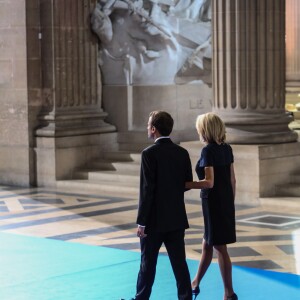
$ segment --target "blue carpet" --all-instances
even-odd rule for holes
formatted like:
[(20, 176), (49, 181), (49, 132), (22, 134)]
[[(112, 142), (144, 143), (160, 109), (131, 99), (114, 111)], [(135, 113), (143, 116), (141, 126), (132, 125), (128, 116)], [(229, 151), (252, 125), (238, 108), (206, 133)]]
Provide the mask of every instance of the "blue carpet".
[[(136, 278), (139, 267), (139, 253), (108, 248), (91, 246), (40, 238), (29, 237), (5, 233), (0, 233), (0, 300), (66, 300), (70, 299), (83, 300), (97, 299), (102, 300), (117, 300), (123, 297), (127, 300), (134, 295)], [(241, 267), (233, 267), (234, 285), (240, 300), (254, 299), (259, 300), (279, 300), (286, 299), (293, 300), (300, 299), (300, 276), (291, 274), (273, 272)], [(176, 287), (170, 264), (167, 256), (161, 255), (158, 262), (157, 273), (151, 300), (176, 300)], [(222, 281), (219, 272), (218, 265), (212, 263), (201, 285), (201, 296), (196, 300), (221, 300), (223, 293)], [(192, 275), (196, 272), (198, 262), (189, 259), (188, 263)]]

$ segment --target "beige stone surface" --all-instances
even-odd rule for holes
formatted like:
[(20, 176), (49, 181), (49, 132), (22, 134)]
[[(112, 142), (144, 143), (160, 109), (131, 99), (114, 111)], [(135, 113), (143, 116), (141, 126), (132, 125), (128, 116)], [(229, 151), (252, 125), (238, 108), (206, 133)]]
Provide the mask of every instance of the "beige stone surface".
[(28, 186), (30, 182), (29, 164), (29, 160), (28, 147), (24, 146), (0, 146), (0, 181), (1, 183), (9, 185)]
[(11, 87), (12, 83), (13, 72), (12, 71), (13, 68), (12, 63), (10, 60), (6, 59), (7, 60), (0, 60), (0, 67), (1, 71), (0, 76), (0, 88), (2, 89)]
[(235, 158), (235, 168), (237, 179), (237, 196), (243, 202), (249, 192), (253, 194), (252, 200), (255, 204), (259, 197), (271, 197), (276, 195), (276, 185), (282, 184), (290, 182), (294, 172), (300, 169), (300, 144), (296, 142), (292, 143), (267, 145), (249, 145), (245, 146), (237, 145), (232, 145)]
[(30, 184), (33, 168), (31, 171), (31, 157), (29, 145), (28, 116), (28, 101), (27, 78), (27, 51), (26, 28), (26, 0), (19, 0), (17, 1), (0, 1), (0, 99), (1, 103), (0, 118), (0, 181), (4, 183), (26, 186)]
[[(109, 86), (105, 85), (103, 88), (103, 102), (104, 108), (108, 115), (107, 121), (116, 125), (119, 132), (119, 142), (123, 145), (120, 145), (123, 149), (140, 150), (144, 147), (140, 145), (147, 143), (147, 132), (146, 130), (149, 113), (154, 110), (166, 110), (174, 117), (174, 128), (172, 133), (172, 137), (175, 142), (194, 140), (198, 139), (195, 127), (195, 120), (199, 114), (211, 111), (211, 90), (206, 84), (194, 84), (192, 85), (177, 85), (155, 86)], [(137, 145), (124, 145), (129, 141), (133, 143)]]
[(108, 133), (106, 134), (101, 134), (87, 135), (68, 137), (60, 137), (56, 138), (52, 137), (37, 137), (37, 147), (35, 148), (36, 154), (37, 176), (37, 186), (56, 186), (56, 180), (66, 179), (70, 179), (77, 168), (85, 166), (94, 159), (101, 157), (101, 153), (105, 151), (115, 151), (117, 143), (117, 133)]

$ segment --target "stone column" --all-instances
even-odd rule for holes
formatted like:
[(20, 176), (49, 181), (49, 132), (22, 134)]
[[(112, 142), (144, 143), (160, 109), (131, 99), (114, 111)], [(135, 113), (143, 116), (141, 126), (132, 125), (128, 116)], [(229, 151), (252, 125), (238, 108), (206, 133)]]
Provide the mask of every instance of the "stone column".
[(296, 86), (300, 87), (300, 54), (299, 50), (300, 46), (300, 2), (297, 0), (286, 0), (286, 76), (287, 86)]
[(96, 0), (40, 0), (41, 18), (41, 45), (42, 69), (41, 73), (42, 81), (43, 108), (40, 117), (40, 127), (36, 132), (37, 136), (55, 137), (64, 136), (72, 136), (110, 132), (115, 130), (114, 126), (108, 124), (103, 121), (107, 114), (101, 109), (101, 83), (100, 72), (97, 63), (97, 40), (90, 30), (90, 14), (96, 4)]
[(227, 128), (227, 142), (238, 144), (268, 144), (291, 142), (296, 141), (297, 135), (288, 129), (288, 125), (292, 120), (290, 116), (285, 113), (285, 0), (253, 0), (249, 1), (241, 0), (213, 0), (213, 87), (214, 97), (213, 110), (223, 118)]
[(89, 164), (95, 159), (101, 157), (103, 152), (115, 150), (117, 146), (117, 134), (114, 126), (103, 121), (107, 115), (101, 108), (101, 84), (100, 71), (97, 64), (97, 51), (98, 45), (96, 36), (90, 30), (90, 15), (96, 4), (96, 0), (40, 0), (41, 40), (41, 59), (42, 63), (41, 74), (42, 108), (39, 118), (40, 125), (36, 132), (36, 185), (41, 186), (56, 186), (56, 180), (73, 179), (73, 174), (76, 169)]
[[(300, 46), (300, 2), (296, 0), (286, 0), (286, 97), (287, 103), (292, 104), (296, 104), (300, 102), (300, 96), (299, 98), (300, 90), (300, 54), (299, 50)], [(296, 115), (300, 113), (294, 114), (296, 118), (300, 118)]]

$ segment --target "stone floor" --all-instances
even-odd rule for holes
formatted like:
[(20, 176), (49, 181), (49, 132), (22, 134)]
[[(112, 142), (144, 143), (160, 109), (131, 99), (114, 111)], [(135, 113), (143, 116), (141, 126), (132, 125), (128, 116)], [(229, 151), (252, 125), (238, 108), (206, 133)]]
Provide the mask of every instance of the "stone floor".
[[(116, 192), (108, 194), (82, 194), (70, 192), (63, 190), (37, 189), (29, 189), (0, 186), (0, 231), (32, 236), (61, 240), (68, 242), (110, 247), (132, 251), (139, 251), (139, 241), (135, 234), (136, 224), (137, 195), (120, 195)], [(261, 199), (261, 205), (256, 207), (236, 205), (236, 217), (238, 242), (229, 246), (229, 250), (233, 264), (261, 269), (300, 274), (300, 198), (274, 198), (270, 199)], [(190, 228), (186, 233), (186, 249), (188, 258), (198, 260), (201, 252), (201, 239), (203, 232), (203, 220), (201, 216), (201, 208), (200, 201), (190, 199), (187, 192), (186, 199)], [(165, 252), (164, 247), (160, 251)]]

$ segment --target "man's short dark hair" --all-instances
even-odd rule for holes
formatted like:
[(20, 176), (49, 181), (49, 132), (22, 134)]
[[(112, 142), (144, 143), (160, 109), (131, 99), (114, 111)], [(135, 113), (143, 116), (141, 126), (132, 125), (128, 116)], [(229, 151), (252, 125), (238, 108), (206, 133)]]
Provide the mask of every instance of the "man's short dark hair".
[(155, 127), (159, 133), (163, 136), (169, 136), (172, 131), (173, 127), (174, 121), (170, 114), (164, 111), (152, 111), (149, 116), (151, 117), (151, 125)]

